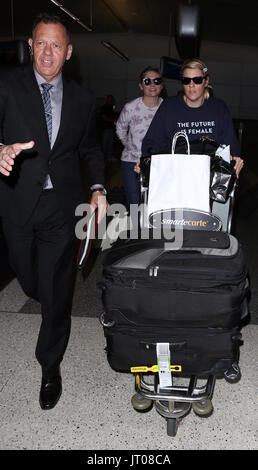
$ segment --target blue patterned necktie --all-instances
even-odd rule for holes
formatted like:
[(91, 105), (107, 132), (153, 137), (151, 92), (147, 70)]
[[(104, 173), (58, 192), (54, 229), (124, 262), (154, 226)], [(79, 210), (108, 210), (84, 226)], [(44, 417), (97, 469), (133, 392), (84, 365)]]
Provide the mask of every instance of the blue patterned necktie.
[(45, 111), (45, 115), (46, 119), (48, 133), (50, 145), (51, 145), (52, 133), (52, 110), (51, 106), (50, 89), (54, 86), (48, 83), (42, 83), (41, 86), (43, 90), (42, 97), (43, 102)]

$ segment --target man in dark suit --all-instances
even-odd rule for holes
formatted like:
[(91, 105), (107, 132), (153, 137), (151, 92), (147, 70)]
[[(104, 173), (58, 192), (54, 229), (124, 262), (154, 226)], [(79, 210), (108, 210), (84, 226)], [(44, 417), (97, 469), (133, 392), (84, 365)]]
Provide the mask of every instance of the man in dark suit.
[(42, 368), (42, 379), (40, 393), (40, 404), (43, 409), (49, 409), (55, 406), (62, 392), (60, 365), (69, 339), (73, 277), (75, 262), (75, 207), (83, 201), (82, 169), (86, 167), (88, 181), (92, 192), (90, 204), (92, 209), (98, 208), (99, 218), (105, 213), (106, 206), (104, 183), (103, 157), (97, 142), (95, 124), (95, 100), (89, 92), (75, 82), (66, 80), (62, 75), (62, 69), (65, 62), (70, 59), (72, 52), (69, 33), (65, 24), (61, 18), (43, 13), (36, 18), (29, 43), (33, 57), (33, 65), (0, 74), (0, 211), (6, 240), (8, 244), (10, 263), (16, 273), (18, 279), (26, 294), (40, 301), (42, 313), (42, 321), (36, 348), (36, 357)]

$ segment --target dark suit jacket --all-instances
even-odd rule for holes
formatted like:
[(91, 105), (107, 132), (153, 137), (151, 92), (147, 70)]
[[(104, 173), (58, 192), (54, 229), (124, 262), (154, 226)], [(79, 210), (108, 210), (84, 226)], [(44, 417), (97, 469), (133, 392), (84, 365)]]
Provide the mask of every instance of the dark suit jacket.
[(95, 122), (95, 100), (92, 94), (76, 83), (63, 78), (63, 97), (60, 128), (54, 146), (50, 150), (43, 104), (39, 88), (31, 65), (0, 74), (0, 142), (6, 144), (35, 140), (35, 146), (32, 150), (23, 151), (16, 159), (11, 175), (7, 177), (0, 174), (0, 215), (9, 217), (19, 225), (25, 224), (32, 212), (40, 196), (45, 178), (49, 172), (61, 208), (68, 222), (73, 224), (75, 207), (80, 203), (84, 202), (82, 180), (86, 168), (88, 184), (104, 183), (103, 155), (98, 145)]

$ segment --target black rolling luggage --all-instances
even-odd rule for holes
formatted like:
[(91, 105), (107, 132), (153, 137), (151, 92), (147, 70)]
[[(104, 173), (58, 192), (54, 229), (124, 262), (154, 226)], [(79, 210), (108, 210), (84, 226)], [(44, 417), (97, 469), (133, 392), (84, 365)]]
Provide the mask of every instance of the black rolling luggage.
[(157, 364), (156, 343), (169, 343), (172, 364), (179, 364), (182, 368), (182, 375), (206, 376), (211, 374), (219, 377), (238, 359), (241, 336), (239, 329), (240, 319), (246, 304), (247, 288), (247, 269), (241, 247), (234, 237), (224, 232), (185, 231), (183, 245), (181, 249), (173, 249), (173, 245), (162, 240), (118, 240), (105, 254), (103, 262), (102, 297), (105, 312), (101, 318), (107, 343), (107, 357), (111, 367), (116, 370), (130, 372), (131, 367), (142, 366), (152, 367)]

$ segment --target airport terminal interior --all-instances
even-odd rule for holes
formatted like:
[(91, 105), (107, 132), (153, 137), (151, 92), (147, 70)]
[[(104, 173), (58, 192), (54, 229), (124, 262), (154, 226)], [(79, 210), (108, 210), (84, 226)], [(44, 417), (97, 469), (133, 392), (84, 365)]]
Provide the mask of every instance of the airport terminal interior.
[[(7, 247), (1, 230), (0, 233), (0, 450), (201, 450), (258, 450), (258, 416), (257, 401), (258, 379), (258, 160), (258, 113), (257, 94), (253, 99), (253, 107), (248, 115), (247, 111), (251, 98), (247, 99), (248, 103), (241, 102), (238, 107), (239, 114), (234, 106), (234, 84), (232, 94), (225, 92), (231, 104), (235, 129), (241, 144), (241, 152), (245, 162), (235, 194), (231, 232), (242, 244), (249, 270), (251, 296), (249, 302), (249, 313), (241, 329), (243, 344), (240, 349), (241, 380), (233, 384), (217, 378), (212, 399), (214, 410), (210, 417), (199, 417), (192, 410), (180, 422), (176, 437), (167, 436), (166, 421), (154, 408), (147, 412), (138, 412), (132, 407), (131, 400), (135, 388), (134, 375), (116, 372), (109, 366), (105, 349), (106, 343), (99, 317), (103, 312), (99, 283), (101, 279), (103, 251), (98, 241), (93, 242), (89, 256), (83, 270), (77, 271), (72, 308), (72, 325), (69, 343), (61, 368), (63, 383), (63, 394), (54, 409), (43, 411), (39, 405), (39, 395), (41, 372), (35, 357), (35, 346), (41, 319), (40, 304), (25, 295), (9, 265)], [(97, 76), (100, 66), (94, 68), (92, 56), (89, 63), (93, 75), (85, 79), (85, 84), (92, 84), (94, 73), (97, 78), (95, 91), (98, 105), (102, 105), (108, 92), (116, 95), (119, 109), (136, 91), (140, 97), (140, 92), (132, 82), (137, 82), (137, 73), (153, 59), (146, 51), (147, 58), (135, 56), (131, 70), (129, 62), (123, 63), (123, 87), (117, 87), (117, 81), (112, 81), (112, 73), (106, 69), (105, 73), (109, 78), (104, 91), (100, 94), (101, 78)], [(105, 186), (108, 192), (109, 202), (124, 202), (124, 193), (121, 174), (121, 156), (122, 146), (115, 137), (112, 158), (105, 159)], [(222, 68), (226, 69), (227, 62), (218, 60), (219, 46), (216, 42), (216, 53), (212, 49), (205, 49), (207, 63), (211, 50), (210, 63), (217, 67), (219, 79)], [(107, 8), (113, 19), (117, 2), (95, 2)], [(78, 1), (65, 1), (65, 7), (80, 12)], [(53, 2), (41, 1), (40, 6), (53, 11), (58, 8)], [(231, 83), (230, 79), (220, 82), (219, 90), (229, 90)], [(120, 58), (111, 55), (115, 71), (119, 70)], [(168, 91), (174, 90), (175, 82), (166, 79)], [(238, 60), (235, 54), (234, 71), (238, 71), (242, 58)], [(119, 10), (120, 25), (126, 21)], [(252, 51), (257, 55), (257, 45), (251, 44)], [(254, 68), (256, 76), (258, 69), (257, 59)], [(257, 85), (252, 84), (252, 90), (258, 90)], [(9, 39), (6, 30), (3, 40)], [(149, 2), (141, 1), (146, 7)], [(135, 2), (131, 2), (136, 12)], [(26, 33), (20, 31), (21, 37)], [(128, 86), (125, 93), (125, 82)]]

